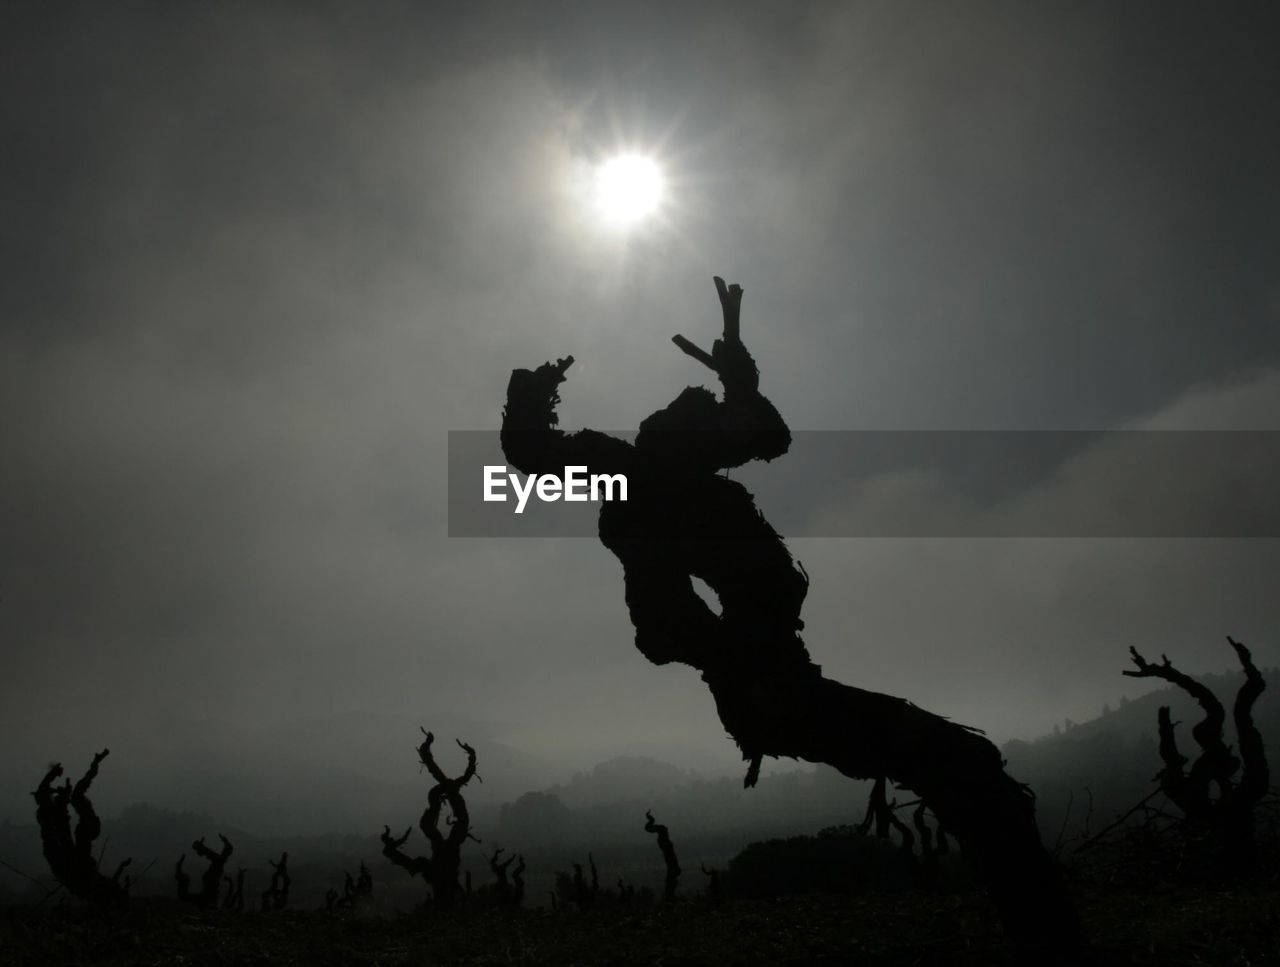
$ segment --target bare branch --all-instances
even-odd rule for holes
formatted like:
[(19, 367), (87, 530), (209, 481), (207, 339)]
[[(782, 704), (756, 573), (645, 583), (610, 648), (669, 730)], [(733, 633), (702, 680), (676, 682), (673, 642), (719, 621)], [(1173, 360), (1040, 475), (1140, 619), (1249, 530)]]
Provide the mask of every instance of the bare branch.
[(1252, 805), (1260, 801), (1266, 793), (1270, 783), (1269, 769), (1262, 737), (1253, 720), (1252, 711), (1254, 705), (1266, 687), (1265, 680), (1252, 660), (1250, 650), (1242, 643), (1227, 635), (1227, 641), (1234, 650), (1245, 674), (1245, 680), (1238, 692), (1233, 707), (1233, 716), (1243, 769), (1239, 783), (1238, 794)]

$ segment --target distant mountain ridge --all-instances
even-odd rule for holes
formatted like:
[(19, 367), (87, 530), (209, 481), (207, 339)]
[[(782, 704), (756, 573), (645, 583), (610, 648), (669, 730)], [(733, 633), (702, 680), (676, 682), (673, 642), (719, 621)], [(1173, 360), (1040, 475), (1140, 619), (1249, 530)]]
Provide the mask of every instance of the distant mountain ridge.
[(669, 763), (645, 756), (618, 756), (599, 763), (588, 771), (575, 773), (568, 782), (553, 785), (542, 791), (560, 798), (569, 808), (581, 808), (639, 799), (665, 798), (679, 788), (705, 780), (703, 776), (693, 770), (682, 769)]

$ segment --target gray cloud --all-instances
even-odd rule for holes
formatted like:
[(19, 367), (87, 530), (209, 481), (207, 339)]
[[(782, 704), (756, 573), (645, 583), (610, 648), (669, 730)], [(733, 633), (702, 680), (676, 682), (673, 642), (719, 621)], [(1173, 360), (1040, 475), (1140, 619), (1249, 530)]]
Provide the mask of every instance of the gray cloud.
[[(1221, 409), (1220, 426), (1251, 426), (1271, 405), (1278, 341), (1276, 168), (1280, 167), (1273, 15), (1212, 19), (1199, 7), (1084, 5), (1068, 9), (886, 4), (619, 5), (195, 4), (9, 5), (0, 16), (3, 229), (0, 233), (0, 720), (12, 812), (43, 762), (128, 733), (137, 758), (160, 761), (176, 735), (193, 755), (217, 733), (363, 710), (468, 723), (557, 770), (638, 748), (730, 771), (736, 759), (694, 674), (648, 666), (632, 647), (616, 563), (593, 541), (450, 542), (445, 536), (445, 431), (495, 426), (509, 369), (570, 352), (578, 358), (562, 409), (565, 426), (629, 427), (702, 374), (666, 341), (674, 331), (708, 342), (716, 329), (713, 270), (745, 284), (744, 335), (761, 361), (765, 388), (796, 428), (1116, 427), (1156, 413), (1181, 424), (1202, 397)], [(1186, 642), (1212, 668), (1219, 634), (1253, 636), (1266, 656), (1274, 573), (1260, 544), (818, 542), (797, 547), (815, 579), (807, 616), (811, 648), (830, 671), (1007, 734), (1035, 731), (1115, 696), (1125, 644)], [(626, 241), (594, 234), (568, 188), (574, 169), (623, 140), (660, 143), (672, 180), (671, 210), (660, 227)], [(175, 715), (205, 724), (164, 735)], [(281, 739), (279, 769), (297, 749)]]

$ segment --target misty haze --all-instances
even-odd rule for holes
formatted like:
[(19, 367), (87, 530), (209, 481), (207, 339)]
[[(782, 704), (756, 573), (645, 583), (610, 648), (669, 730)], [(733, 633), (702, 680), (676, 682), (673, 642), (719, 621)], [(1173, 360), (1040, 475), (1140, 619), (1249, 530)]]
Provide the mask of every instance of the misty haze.
[[(315, 910), (366, 862), (378, 911), (409, 910), (440, 894), (391, 859), (388, 841), (419, 821), (431, 791), (474, 758), (475, 778), (444, 794), (440, 828), (470, 811), (459, 876), (500, 884), (494, 849), (525, 864), (523, 908), (580, 908), (595, 864), (605, 893), (640, 889), (660, 912), (670, 864), (645, 816), (668, 828), (682, 865), (678, 897), (741, 896), (785, 895), (773, 856), (851, 856), (896, 898), (920, 890), (898, 857), (899, 831), (861, 853), (876, 815), (943, 828), (930, 797), (893, 772), (802, 753), (718, 691), (727, 672), (647, 639), (690, 612), (645, 600), (661, 580), (627, 546), (647, 525), (643, 473), (620, 501), (531, 506), (514, 523), (523, 454), (505, 433), (525, 426), (518, 374), (541, 381), (537, 432), (603, 430), (659, 477), (637, 428), (704, 386), (729, 408), (748, 369), (792, 449), (758, 448), (706, 470), (707, 493), (739, 487), (764, 526), (776, 527), (805, 586), (778, 634), (823, 680), (906, 700), (1000, 750), (990, 772), (1030, 786), (1047, 870), (1157, 788), (1163, 759), (1158, 708), (1170, 705), (1183, 758), (1195, 760), (1196, 694), (1134, 660), (1168, 661), (1221, 698), (1238, 786), (1252, 761), (1233, 730), (1232, 700), (1253, 678), (1228, 634), (1272, 687), (1249, 708), (1273, 761), (1280, 746), (1280, 270), (1280, 17), (1264, 7), (839, 3), (210, 3), (13, 3), (0, 10), (0, 199), (0, 902), (58, 907), (32, 795), (55, 762), (73, 784), (108, 747), (89, 795), (102, 823), (103, 873), (131, 854), (132, 898), (175, 897), (174, 860), (197, 839), (233, 841), (252, 911), (286, 850), (291, 910)], [(961, 448), (995, 430), (1049, 443), (972, 467), (907, 457), (858, 462), (878, 433), (933, 431)], [(772, 584), (727, 594), (693, 565), (681, 579), (725, 628), (736, 600), (772, 605)], [(982, 899), (990, 885), (951, 855), (932, 891)], [(485, 465), (503, 465), (502, 528), (476, 522)], [(1176, 458), (1141, 460), (1132, 439), (1189, 430)], [(1028, 949), (997, 886), (990, 941)], [(1096, 902), (1069, 872), (1044, 890), (1074, 890), (1087, 939)], [(1275, 790), (1258, 800), (1258, 836), (1275, 835)], [(746, 362), (723, 362), (736, 339), (737, 297)], [(431, 852), (416, 824), (404, 853)], [(206, 861), (186, 856), (194, 892)], [(624, 540), (607, 525), (633, 511)]]

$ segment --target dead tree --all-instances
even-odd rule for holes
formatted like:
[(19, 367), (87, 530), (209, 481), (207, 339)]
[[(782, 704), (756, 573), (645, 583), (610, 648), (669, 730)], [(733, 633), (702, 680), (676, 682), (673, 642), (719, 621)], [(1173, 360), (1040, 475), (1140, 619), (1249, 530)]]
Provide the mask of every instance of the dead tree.
[(709, 900), (718, 901), (721, 896), (721, 882), (720, 882), (722, 871), (714, 867), (709, 869), (705, 864), (700, 864), (701, 871), (707, 878), (706, 896)]
[(267, 860), (273, 871), (268, 888), (261, 894), (261, 904), (260, 908), (262, 912), (272, 912), (282, 910), (287, 906), (291, 882), (291, 878), (288, 871), (288, 852), (282, 852), (280, 860), (276, 861)]
[[(927, 819), (927, 804), (922, 800), (899, 807), (895, 801), (888, 801), (886, 793), (886, 780), (882, 776), (875, 781), (868, 801), (867, 811), (862, 822), (855, 829), (862, 834), (867, 834), (874, 823), (876, 838), (892, 840), (891, 831), (899, 834), (899, 851), (905, 863), (913, 884), (920, 888), (934, 888), (938, 882), (940, 857), (949, 852), (950, 847), (943, 826), (931, 827)], [(896, 817), (896, 809), (915, 805), (912, 815), (913, 830)], [(919, 856), (915, 853), (919, 843)]]
[(234, 882), (230, 876), (224, 876), (223, 880), (227, 888), (222, 903), (222, 909), (226, 911), (239, 912), (244, 911), (244, 882), (246, 871), (242, 866), (238, 871)]
[(563, 870), (555, 872), (553, 894), (554, 900), (553, 909), (566, 910), (574, 908), (583, 913), (599, 905), (603, 895), (601, 891), (598, 872), (592, 853), (588, 853), (588, 862), (590, 873), (589, 880), (583, 864), (576, 862), (571, 862), (572, 874)]
[(875, 779), (868, 801), (867, 809), (862, 822), (856, 827), (859, 833), (865, 834), (869, 833), (874, 823), (876, 838), (883, 839), (889, 838), (890, 826), (890, 814), (887, 807), (886, 782), (885, 777), (881, 776)]
[[(511, 374), (500, 440), (509, 463), (525, 473), (562, 475), (566, 466), (587, 466), (593, 474), (625, 474), (629, 499), (601, 504), (599, 537), (623, 564), (626, 598), (640, 651), (653, 663), (681, 662), (702, 672), (721, 720), (748, 762), (745, 784), (755, 784), (764, 755), (828, 763), (852, 778), (887, 777), (925, 800), (983, 874), (1008, 932), (1026, 959), (1070, 956), (1080, 947), (1079, 917), (1057, 869), (1040, 840), (1032, 793), (1005, 773), (1000, 752), (979, 733), (900, 699), (824, 678), (799, 635), (808, 579), (746, 489), (720, 472), (757, 459), (772, 460), (790, 448), (790, 431), (772, 403), (759, 392), (759, 371), (739, 336), (741, 288), (716, 280), (723, 316), (723, 333), (708, 354), (680, 336), (678, 345), (713, 370), (724, 386), (723, 400), (705, 389), (691, 387), (642, 422), (634, 443), (588, 429), (569, 434), (558, 429), (559, 390), (573, 357)], [(691, 582), (696, 575), (717, 593), (722, 607), (718, 614), (703, 601)]]
[(367, 901), (372, 894), (372, 876), (365, 863), (361, 861), (357, 877), (353, 878), (350, 871), (344, 871), (344, 881), (342, 894), (332, 887), (326, 890), (324, 910), (329, 911), (340, 909), (352, 909)]
[(524, 875), (526, 871), (526, 865), (522, 854), (517, 854), (517, 863), (511, 873), (512, 891), (512, 905), (518, 907), (522, 905), (525, 894), (525, 884)]
[(586, 879), (583, 866), (575, 861), (572, 865), (574, 871), (572, 879), (573, 899), (579, 909), (584, 911), (596, 906), (601, 894), (598, 872), (592, 853), (589, 852), (588, 857), (590, 873), (590, 883)]
[(919, 886), (931, 889), (938, 886), (940, 857), (947, 850), (945, 834), (939, 825), (935, 831), (928, 823), (926, 816), (926, 804), (921, 800), (913, 814), (913, 822), (920, 845), (920, 859), (917, 869)]
[(345, 872), (344, 892), (342, 899), (343, 906), (354, 907), (368, 899), (372, 894), (373, 882), (371, 873), (365, 863), (361, 860), (357, 877), (353, 880), (350, 872)]
[(186, 853), (180, 856), (175, 868), (175, 877), (179, 899), (209, 909), (215, 909), (218, 904), (219, 893), (224, 874), (226, 863), (233, 851), (233, 846), (224, 835), (218, 834), (223, 846), (219, 852), (215, 852), (205, 844), (203, 837), (193, 842), (191, 850), (207, 862), (208, 866), (201, 877), (201, 888), (198, 893), (191, 890), (191, 879), (184, 869)]
[[(423, 877), (431, 887), (433, 903), (438, 909), (451, 909), (456, 905), (462, 846), (469, 839), (480, 842), (471, 832), (469, 813), (461, 791), (476, 775), (476, 753), (472, 747), (458, 740), (457, 745), (467, 754), (468, 762), (463, 774), (452, 778), (446, 775), (437, 764), (432, 751), (434, 735), (423, 729), (425, 740), (418, 748), (419, 759), (436, 783), (428, 792), (428, 804), (419, 822), (419, 827), (430, 843), (432, 855), (412, 857), (402, 851), (412, 831), (411, 826), (398, 838), (392, 836), (388, 825), (381, 836), (384, 857), (413, 875)], [(450, 810), (443, 820), (444, 830), (440, 829), (445, 806)]]
[[(54, 785), (64, 774), (60, 763), (52, 763), (33, 795), (37, 803), (36, 816), (42, 843), (42, 851), (57, 882), (72, 895), (99, 906), (122, 907), (127, 905), (131, 880), (123, 874), (132, 860), (124, 859), (109, 877), (99, 870), (99, 858), (94, 856), (94, 843), (101, 834), (102, 824), (88, 796), (89, 789), (109, 751), (105, 749), (95, 755), (86, 773), (73, 785), (69, 779), (58, 785)], [(74, 832), (71, 823), (70, 810), (75, 812), (77, 819)]]
[(367, 901), (372, 894), (372, 876), (363, 860), (360, 864), (357, 877), (353, 878), (349, 871), (344, 871), (344, 882), (342, 895), (334, 888), (327, 889), (325, 900), (325, 911), (331, 911), (338, 909), (352, 909)]
[(911, 828), (897, 818), (896, 814), (897, 804), (895, 799), (889, 803), (886, 808), (888, 813), (890, 825), (900, 836), (899, 849), (912, 875), (913, 882), (918, 879), (918, 863), (915, 853), (915, 835)]
[(867, 812), (862, 822), (856, 829), (861, 833), (866, 834), (874, 823), (876, 839), (892, 840), (891, 832), (896, 831), (899, 835), (899, 851), (908, 869), (913, 884), (920, 881), (920, 864), (915, 854), (916, 834), (896, 816), (897, 802), (887, 800), (885, 777), (879, 777), (875, 782), (868, 800)]
[(513, 905), (514, 896), (512, 886), (508, 876), (508, 870), (516, 860), (516, 856), (510, 856), (505, 861), (500, 859), (504, 849), (496, 848), (489, 861), (490, 868), (495, 877), (495, 883), (494, 890), (499, 903), (505, 906)]
[(1163, 793), (1182, 813), (1184, 827), (1190, 832), (1207, 834), (1215, 844), (1213, 852), (1230, 874), (1250, 873), (1254, 864), (1254, 811), (1267, 794), (1270, 778), (1263, 740), (1252, 718), (1253, 706), (1265, 688), (1265, 681), (1253, 661), (1248, 647), (1228, 636), (1228, 640), (1246, 674), (1231, 710), (1239, 749), (1238, 756), (1224, 740), (1225, 709), (1215, 694), (1201, 682), (1175, 668), (1164, 654), (1160, 664), (1149, 663), (1134, 647), (1129, 650), (1136, 669), (1123, 671), (1127, 677), (1161, 679), (1183, 690), (1197, 702), (1204, 716), (1190, 731), (1200, 752), (1188, 769), (1188, 759), (1179, 749), (1168, 705), (1158, 710), (1159, 752), (1163, 766), (1156, 778)]
[(646, 832), (656, 834), (658, 845), (663, 858), (665, 867), (664, 890), (664, 899), (669, 902), (674, 899), (679, 879), (682, 871), (679, 865), (675, 850), (666, 825), (656, 823), (651, 811), (646, 811), (646, 823), (644, 828)]

